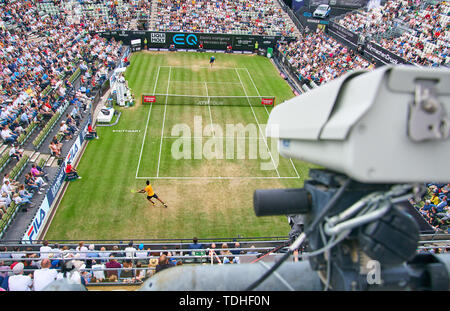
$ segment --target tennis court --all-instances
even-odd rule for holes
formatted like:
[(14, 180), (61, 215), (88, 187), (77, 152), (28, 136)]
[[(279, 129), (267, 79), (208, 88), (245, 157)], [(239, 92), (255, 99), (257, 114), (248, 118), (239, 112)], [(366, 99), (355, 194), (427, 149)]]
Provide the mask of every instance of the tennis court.
[[(267, 57), (239, 55), (216, 55), (216, 64), (209, 68), (209, 53), (166, 53), (140, 52), (132, 55), (131, 62), (124, 75), (136, 99), (136, 104), (130, 108), (114, 107), (121, 112), (120, 121), (114, 126), (97, 128), (100, 139), (89, 142), (77, 169), (83, 179), (70, 183), (46, 235), (46, 239), (119, 239), (191, 237), (258, 236), (283, 236), (290, 230), (285, 217), (256, 217), (253, 210), (253, 193), (255, 189), (301, 187), (311, 165), (300, 161), (281, 158), (277, 152), (276, 143), (265, 137), (265, 125), (272, 107), (262, 104), (262, 97), (275, 97), (275, 104), (279, 104), (295, 95)], [(144, 187), (147, 178), (161, 198), (169, 204), (167, 209), (160, 205), (152, 208), (144, 195), (135, 192)], [(141, 104), (141, 95), (155, 96), (155, 103)]]
[[(300, 178), (291, 160), (282, 159), (278, 156), (276, 141), (266, 137), (265, 124), (273, 106), (262, 104), (268, 100), (276, 103), (276, 98), (271, 94), (261, 94), (248, 68), (220, 67), (159, 66), (152, 91), (140, 95), (154, 98), (152, 103), (148, 104), (148, 114), (136, 174), (136, 179), (224, 179), (247, 178)], [(177, 161), (177, 165), (172, 165), (172, 161)]]

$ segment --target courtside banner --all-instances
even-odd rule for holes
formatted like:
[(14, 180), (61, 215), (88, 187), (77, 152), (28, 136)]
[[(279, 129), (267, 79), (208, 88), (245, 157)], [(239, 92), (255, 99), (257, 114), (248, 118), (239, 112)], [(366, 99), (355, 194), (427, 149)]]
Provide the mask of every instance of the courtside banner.
[(144, 95), (142, 95), (142, 103), (155, 103), (156, 101), (156, 96)]
[(263, 105), (267, 105), (272, 106), (274, 105), (274, 98), (262, 98), (261, 100), (261, 104)]
[(81, 147), (85, 137), (88, 125), (91, 122), (88, 120), (70, 150), (59, 170), (51, 185), (47, 191), (46, 195), (44, 199), (36, 213), (31, 223), (25, 233), (21, 242), (31, 244), (38, 237), (42, 229), (48, 220), (48, 216), (50, 211), (50, 208), (63, 184), (64, 184), (65, 174), (65, 168), (68, 161), (72, 162), (82, 149)]
[(256, 42), (259, 48), (266, 49), (270, 47), (275, 48), (277, 42), (280, 38), (280, 36), (245, 35), (206, 33), (154, 32), (156, 31), (134, 31), (121, 30), (117, 31), (91, 32), (91, 34), (96, 34), (104, 38), (109, 39), (114, 38), (118, 41), (122, 41), (126, 45), (131, 45), (132, 40), (141, 39), (141, 49), (147, 48), (158, 49), (167, 49), (171, 47), (179, 49), (197, 50), (202, 43), (204, 49), (209, 50), (226, 50), (227, 46), (231, 45), (233, 50), (238, 51), (254, 51)]
[(401, 57), (387, 50), (381, 46), (373, 42), (368, 42), (364, 47), (364, 52), (374, 58), (378, 60), (384, 64), (406, 64), (410, 65), (412, 64)]
[(336, 35), (350, 43), (356, 46), (358, 43), (359, 35), (347, 29), (339, 24), (335, 22), (330, 22), (328, 26), (328, 31), (331, 32)]

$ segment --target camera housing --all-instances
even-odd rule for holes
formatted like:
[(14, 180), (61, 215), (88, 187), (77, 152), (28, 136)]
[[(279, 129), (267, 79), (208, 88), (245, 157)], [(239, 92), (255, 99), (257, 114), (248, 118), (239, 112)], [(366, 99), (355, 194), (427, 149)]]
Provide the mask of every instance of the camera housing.
[(273, 109), (269, 117), (266, 132), (267, 136), (279, 139), (279, 152), (283, 157), (299, 159), (322, 166), (334, 171), (345, 174), (355, 180), (368, 183), (435, 182), (448, 182), (450, 174), (450, 167), (445, 164), (450, 153), (450, 86), (450, 70), (435, 68), (419, 68), (415, 66), (385, 66), (370, 72), (362, 71), (351, 72), (309, 92), (286, 101)]

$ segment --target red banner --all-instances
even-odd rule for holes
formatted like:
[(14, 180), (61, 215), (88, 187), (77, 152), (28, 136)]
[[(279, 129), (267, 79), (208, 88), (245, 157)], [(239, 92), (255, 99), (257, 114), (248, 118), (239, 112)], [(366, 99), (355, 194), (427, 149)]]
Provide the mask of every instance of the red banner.
[(274, 104), (274, 98), (262, 98), (261, 103), (263, 105), (269, 105), (273, 106)]
[(145, 96), (144, 94), (142, 102), (145, 103), (155, 103), (156, 101), (156, 97), (154, 96)]

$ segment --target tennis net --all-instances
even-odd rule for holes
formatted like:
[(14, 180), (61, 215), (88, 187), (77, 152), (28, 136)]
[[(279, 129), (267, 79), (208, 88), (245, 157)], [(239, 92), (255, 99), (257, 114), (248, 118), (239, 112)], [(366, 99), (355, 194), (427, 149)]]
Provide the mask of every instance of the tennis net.
[(210, 106), (250, 106), (254, 107), (275, 106), (275, 96), (206, 96), (188, 95), (166, 94), (142, 94), (142, 104), (177, 105), (187, 105)]

